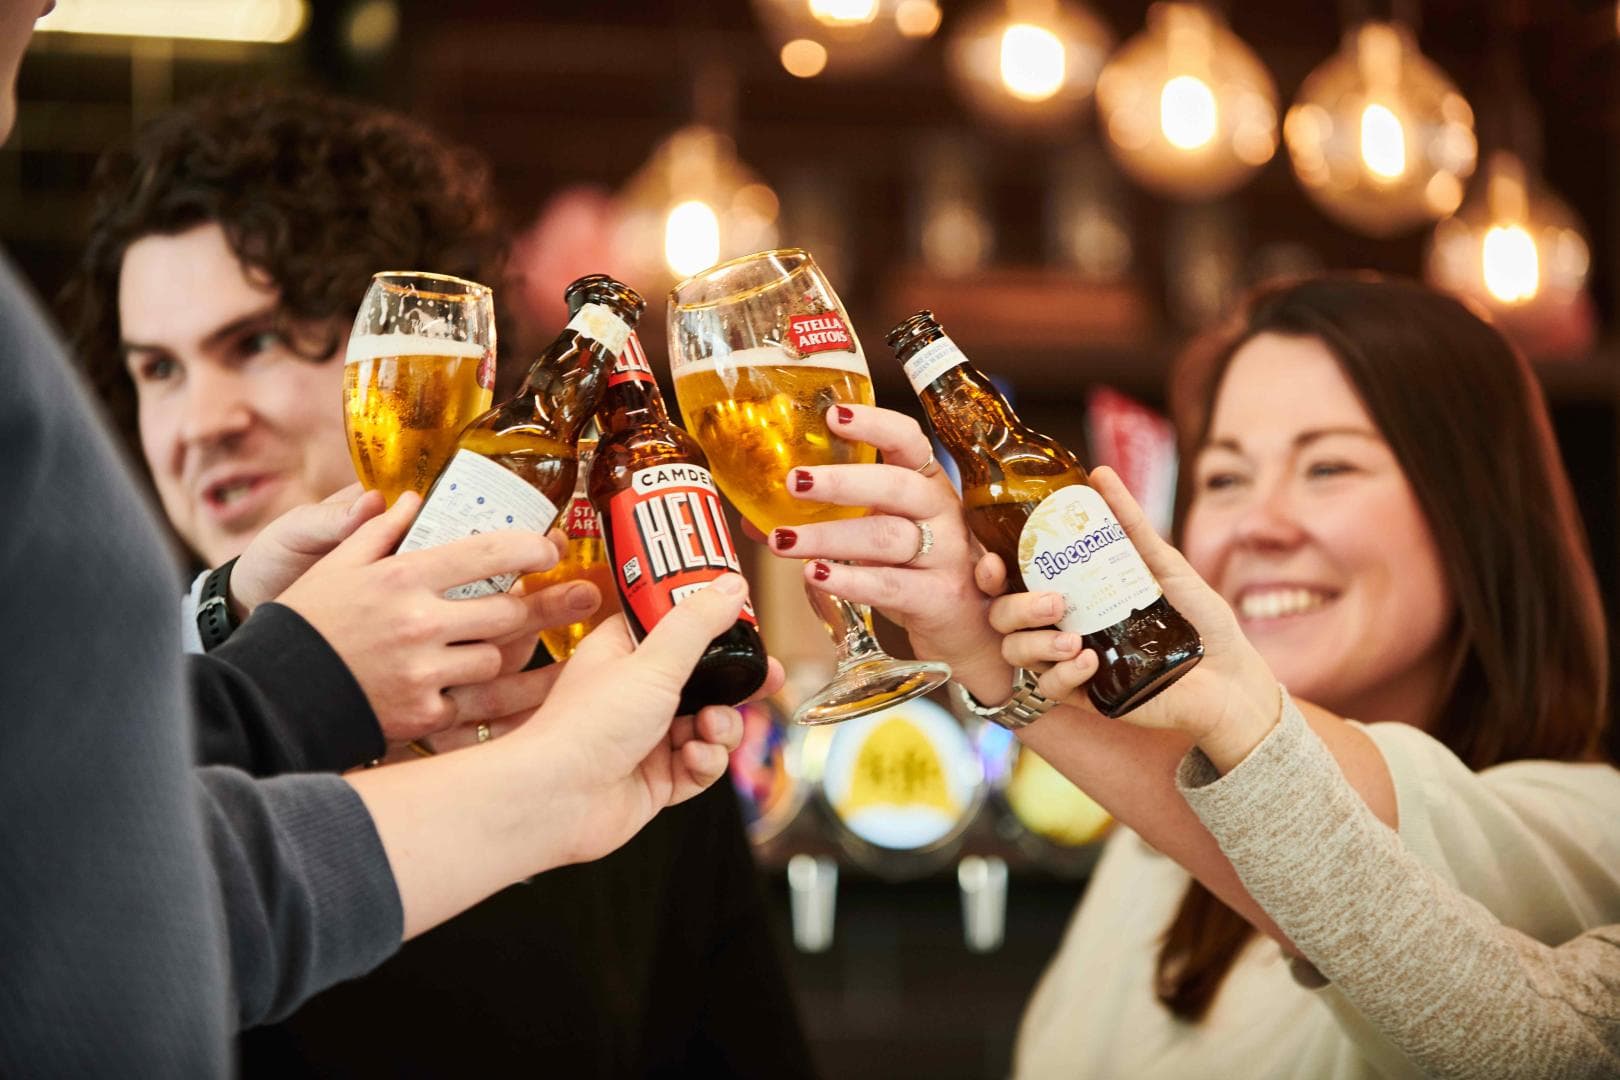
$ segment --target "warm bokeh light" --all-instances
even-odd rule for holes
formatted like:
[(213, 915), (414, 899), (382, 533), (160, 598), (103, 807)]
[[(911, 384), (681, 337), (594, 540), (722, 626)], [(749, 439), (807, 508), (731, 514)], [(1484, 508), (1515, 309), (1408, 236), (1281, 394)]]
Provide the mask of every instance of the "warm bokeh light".
[(664, 250), (665, 261), (676, 277), (687, 277), (718, 262), (720, 249), (720, 229), (718, 217), (707, 203), (697, 200), (690, 200), (672, 207), (666, 218)]
[(1436, 225), (1426, 261), (1426, 278), (1437, 287), (1471, 298), (1494, 313), (1507, 331), (1530, 353), (1577, 354), (1590, 343), (1593, 327), (1590, 301), (1584, 292), (1592, 258), (1582, 225), (1569, 208), (1515, 154), (1501, 151), (1493, 153), (1458, 212)]
[(1024, 101), (1039, 102), (1051, 98), (1063, 85), (1065, 74), (1065, 49), (1057, 36), (1043, 27), (1026, 24), (1012, 24), (1002, 34), (1000, 57), (1000, 76), (1009, 93)]
[(1474, 169), (1477, 150), (1471, 108), (1444, 73), (1419, 51), (1410, 31), (1400, 24), (1374, 21), (1359, 25), (1345, 35), (1340, 50), (1309, 74), (1285, 119), (1284, 132), (1295, 173), (1311, 199), (1331, 218), (1374, 236), (1388, 236), (1433, 221), (1456, 210), (1463, 195), (1463, 183)]
[(659, 146), (618, 195), (614, 246), (625, 273), (657, 280), (689, 276), (723, 259), (776, 246), (778, 197), (750, 168), (737, 159), (732, 140), (709, 127), (696, 125), (678, 130)]
[(1059, 131), (1086, 107), (1113, 40), (1105, 24), (1082, 5), (1064, 0), (991, 0), (954, 25), (948, 55), (954, 86), (969, 106), (990, 122)]
[(1377, 177), (1388, 180), (1401, 178), (1406, 172), (1405, 129), (1395, 112), (1384, 104), (1367, 104), (1362, 113), (1360, 127), (1360, 148), (1363, 161), (1369, 171)]
[(897, 28), (902, 35), (909, 38), (930, 38), (938, 29), (942, 20), (942, 13), (935, 0), (901, 0), (895, 10), (895, 20)]
[(828, 57), (827, 50), (820, 43), (810, 39), (802, 38), (787, 42), (781, 49), (780, 60), (785, 70), (798, 78), (812, 78), (822, 73), (826, 68)]
[(1277, 137), (1276, 91), (1270, 76), (1256, 55), (1209, 8), (1191, 2), (1160, 2), (1149, 8), (1146, 28), (1119, 48), (1102, 72), (1097, 83), (1098, 115), (1114, 156), (1124, 170), (1144, 186), (1180, 199), (1208, 199), (1236, 188), (1274, 154)]
[(1205, 82), (1195, 76), (1183, 75), (1168, 79), (1160, 95), (1159, 121), (1163, 135), (1172, 146), (1185, 151), (1197, 150), (1213, 140), (1218, 130), (1218, 110), (1213, 92)]
[(1482, 267), (1484, 284), (1493, 297), (1504, 303), (1513, 304), (1531, 300), (1539, 290), (1539, 262), (1534, 241), (1521, 225), (1511, 224), (1493, 226), (1487, 230), (1482, 243)]
[(878, 10), (877, 0), (808, 0), (808, 8), (812, 16), (822, 23), (831, 26), (845, 26), (869, 24), (876, 18)]
[(777, 50), (784, 68), (797, 77), (808, 78), (824, 75), (829, 78), (873, 72), (901, 61), (938, 26), (940, 15), (934, 0), (750, 0), (770, 46)]
[(35, 23), (36, 31), (245, 42), (280, 43), (292, 40), (302, 32), (309, 16), (305, 0), (114, 0), (60, 0), (52, 12)]

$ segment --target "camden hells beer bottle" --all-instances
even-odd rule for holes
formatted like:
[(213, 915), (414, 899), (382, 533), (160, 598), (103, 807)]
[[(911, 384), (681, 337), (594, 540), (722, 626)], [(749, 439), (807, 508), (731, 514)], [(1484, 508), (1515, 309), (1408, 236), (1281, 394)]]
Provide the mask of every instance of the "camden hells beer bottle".
[[(482, 532), (503, 529), (525, 529), (543, 533), (550, 529), (576, 484), (578, 435), (601, 401), (609, 359), (620, 354), (646, 304), (635, 291), (605, 275), (592, 275), (573, 282), (565, 292), (575, 313), (566, 327), (534, 363), (516, 395), (473, 420), (459, 436), (454, 453), (433, 484), (398, 551), (429, 547)], [(517, 575), (500, 575), (450, 589), (446, 595), (455, 600), (508, 591)]]
[[(610, 564), (628, 626), (638, 643), (680, 600), (727, 572), (741, 571), (705, 455), (691, 435), (670, 421), (654, 377), (634, 334), (614, 363), (598, 417), (602, 430), (587, 487), (604, 525)], [(732, 627), (712, 640), (683, 689), (677, 713), (690, 713), (710, 704), (737, 705), (762, 685), (767, 675), (766, 653), (751, 606), (746, 606)]]
[(1114, 718), (1135, 708), (1191, 670), (1204, 653), (1196, 629), (1171, 605), (1100, 495), (1087, 484), (1086, 471), (1070, 451), (1024, 425), (998, 391), (949, 339), (931, 313), (924, 309), (897, 325), (888, 336), (936, 434), (955, 460), (961, 475), (965, 515), (972, 535), (1006, 562), (1010, 588), (1051, 590), (1066, 597), (1066, 609), (1056, 626), (1079, 634), (1100, 660), (1099, 670), (1088, 684), (1089, 699), (1103, 713)]

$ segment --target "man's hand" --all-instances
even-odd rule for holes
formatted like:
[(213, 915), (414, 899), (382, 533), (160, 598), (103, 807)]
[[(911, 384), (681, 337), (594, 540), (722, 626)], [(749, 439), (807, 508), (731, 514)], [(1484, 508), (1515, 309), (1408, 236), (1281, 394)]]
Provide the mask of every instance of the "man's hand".
[(386, 512), (367, 521), (280, 594), (280, 601), (303, 616), (338, 653), (366, 694), (389, 742), (404, 742), (447, 729), (459, 722), (464, 701), (486, 719), (493, 710), (512, 711), (512, 705), (530, 705), (544, 695), (543, 681), (516, 679), (492, 692), (469, 689), (515, 673), (532, 650), (540, 626), (579, 618), (571, 602), (578, 590), (564, 585), (523, 597), (506, 594), (450, 601), (442, 594), (452, 587), (504, 573), (522, 573), (550, 569), (559, 556), (551, 540), (530, 532), (497, 530), (421, 551), (391, 554), (409, 527), (422, 500), (407, 492)]
[(364, 523), (383, 511), (385, 504), (381, 493), (363, 491), (359, 482), (339, 490), (320, 503), (296, 507), (272, 521), (255, 536), (238, 559), (230, 580), (230, 604), (238, 620), (244, 620), (257, 606), (275, 598)]
[[(729, 752), (741, 741), (742, 721), (735, 708), (719, 705), (671, 720), (684, 685), (709, 642), (733, 624), (741, 610), (748, 588), (743, 578), (730, 573), (685, 599), (635, 647), (620, 614), (608, 619), (583, 640), (561, 672), (543, 708), (511, 738), (544, 740), (550, 775), (559, 778), (569, 796), (558, 803), (560, 835), (569, 838), (565, 861), (584, 861), (600, 857), (622, 845), (662, 808), (694, 796), (726, 773)], [(767, 680), (754, 697), (772, 694), (785, 682), (781, 665), (772, 659)]]

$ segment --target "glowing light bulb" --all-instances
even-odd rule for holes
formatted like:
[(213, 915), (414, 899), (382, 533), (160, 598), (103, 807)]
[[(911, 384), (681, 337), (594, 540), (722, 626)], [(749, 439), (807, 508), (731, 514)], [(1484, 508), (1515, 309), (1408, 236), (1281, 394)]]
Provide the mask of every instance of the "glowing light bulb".
[(1404, 175), (1407, 167), (1404, 128), (1397, 114), (1385, 105), (1373, 103), (1366, 106), (1361, 114), (1360, 135), (1360, 148), (1363, 161), (1369, 171), (1377, 177), (1388, 180), (1398, 179)]
[(828, 56), (826, 48), (812, 39), (801, 38), (784, 43), (779, 55), (780, 61), (786, 71), (799, 78), (812, 78), (822, 73), (827, 66)]
[(1176, 148), (1185, 151), (1195, 151), (1213, 141), (1218, 129), (1218, 110), (1213, 92), (1205, 82), (1192, 75), (1181, 75), (1170, 79), (1165, 83), (1160, 96), (1160, 127), (1167, 141)]
[(1048, 100), (1062, 88), (1066, 72), (1065, 50), (1062, 41), (1047, 28), (1026, 23), (1011, 24), (1003, 31), (1000, 53), (1000, 73), (1002, 81), (1009, 93), (1023, 101), (1036, 102)]
[(901, 0), (895, 11), (895, 19), (897, 28), (902, 35), (908, 38), (926, 38), (932, 36), (938, 28), (942, 19), (942, 11), (934, 0)]
[(877, 0), (809, 0), (809, 10), (813, 17), (824, 24), (831, 26), (863, 25), (870, 23), (875, 19), (878, 9)]
[(680, 277), (688, 277), (718, 262), (720, 247), (720, 226), (718, 218), (713, 209), (700, 200), (690, 200), (674, 206), (667, 215), (664, 246), (665, 260), (671, 271)]
[(1535, 297), (1539, 289), (1539, 261), (1535, 242), (1521, 225), (1495, 225), (1487, 230), (1482, 242), (1481, 253), (1484, 284), (1492, 296), (1503, 303), (1512, 304), (1522, 303)]

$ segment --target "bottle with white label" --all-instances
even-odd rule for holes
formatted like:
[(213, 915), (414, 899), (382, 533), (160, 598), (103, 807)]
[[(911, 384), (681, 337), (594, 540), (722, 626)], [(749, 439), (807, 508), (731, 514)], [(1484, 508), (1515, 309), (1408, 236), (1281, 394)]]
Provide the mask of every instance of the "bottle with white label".
[(1103, 500), (1087, 483), (1086, 470), (1069, 450), (1024, 425), (1001, 394), (949, 338), (931, 312), (922, 310), (899, 324), (888, 335), (934, 431), (959, 466), (967, 525), (980, 543), (1005, 561), (1011, 590), (1056, 591), (1065, 597), (1066, 609), (1056, 626), (1078, 634), (1099, 659), (1100, 669), (1087, 685), (1091, 702), (1106, 716), (1120, 716), (1147, 700), (1196, 666), (1204, 651), (1196, 630), (1170, 603)]
[[(628, 626), (638, 642), (685, 597), (728, 572), (740, 572), (740, 565), (705, 454), (693, 438), (670, 420), (658, 386), (634, 335), (611, 367), (598, 420), (602, 430), (591, 467), (587, 490), (603, 522), (610, 566)], [(736, 705), (764, 684), (768, 669), (766, 653), (752, 608), (747, 605), (732, 626), (711, 641), (682, 690), (678, 714), (692, 713), (709, 704)]]
[[(462, 431), (449, 462), (437, 477), (399, 551), (430, 547), (482, 532), (503, 529), (549, 530), (572, 493), (578, 470), (577, 445), (580, 434), (600, 403), (610, 362), (622, 352), (646, 304), (637, 292), (605, 275), (591, 275), (573, 282), (565, 292), (574, 314), (565, 328), (532, 366), (516, 395), (475, 419)], [(476, 597), (509, 590), (517, 575), (503, 575), (461, 585), (446, 594), (454, 599)]]

